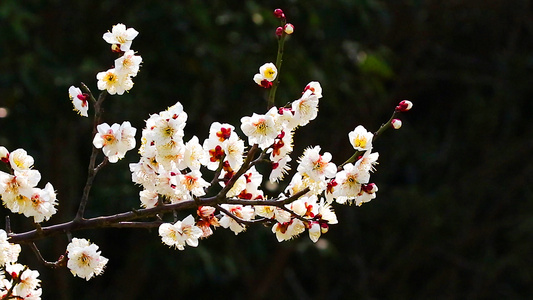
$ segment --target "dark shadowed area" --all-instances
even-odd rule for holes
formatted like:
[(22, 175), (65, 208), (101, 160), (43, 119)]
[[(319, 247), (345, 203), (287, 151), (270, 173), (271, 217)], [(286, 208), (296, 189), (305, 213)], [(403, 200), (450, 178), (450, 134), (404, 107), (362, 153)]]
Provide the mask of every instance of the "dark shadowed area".
[[(531, 1), (476, 0), (468, 1), (406, 0), (396, 1), (350, 0), (320, 1), (127, 1), (1, 0), (0, 5), (0, 113), (0, 144), (11, 150), (22, 148), (35, 158), (35, 166), (42, 174), (41, 185), (50, 181), (58, 192), (59, 212), (42, 226), (68, 221), (74, 217), (86, 178), (91, 145), (92, 121), (74, 114), (68, 95), (68, 87), (83, 82), (97, 94), (96, 74), (111, 67), (115, 56), (101, 36), (119, 22), (140, 31), (132, 46), (144, 59), (131, 92), (106, 99), (104, 121), (110, 124), (127, 120), (138, 129), (137, 140), (148, 116), (180, 101), (188, 115), (185, 140), (195, 135), (202, 141), (207, 138), (210, 124), (216, 121), (240, 125), (240, 117), (266, 112), (266, 92), (251, 80), (261, 64), (275, 60), (277, 45), (274, 31), (280, 22), (271, 15), (274, 8), (282, 8), (296, 30), (287, 41), (277, 100), (278, 106), (297, 99), (308, 81), (320, 81), (323, 91), (318, 118), (296, 132), (292, 168), (305, 147), (320, 145), (339, 165), (354, 153), (347, 134), (359, 124), (374, 132), (388, 118), (399, 101), (410, 98), (415, 108), (402, 116), (403, 126), (399, 131), (388, 130), (373, 146), (380, 154), (379, 164), (371, 179), (379, 186), (378, 198), (360, 207), (334, 205), (339, 221), (314, 245), (306, 234), (289, 242), (278, 243), (270, 228), (255, 226), (236, 236), (229, 230), (217, 229), (213, 236), (181, 252), (162, 244), (156, 230), (134, 229), (113, 229), (73, 232), (73, 236), (92, 240), (110, 261), (103, 275), (88, 281), (72, 276), (67, 269), (53, 270), (39, 264), (30, 249), (24, 246), (19, 261), (42, 273), (43, 299), (306, 299), (525, 299), (533, 295), (533, 161), (527, 156), (533, 152), (533, 127), (528, 113), (533, 111), (533, 20)], [(125, 159), (107, 167), (96, 177), (86, 216), (109, 215), (139, 207), (139, 187), (132, 184), (128, 164), (139, 160), (136, 151), (130, 151)], [(66, 234), (37, 242), (46, 260), (55, 260), (66, 250)], [(31, 223), (15, 214), (11, 218), (12, 231), (21, 232), (32, 229)], [(2, 229), (7, 209), (0, 208)], [(192, 212), (179, 212), (182, 218)]]

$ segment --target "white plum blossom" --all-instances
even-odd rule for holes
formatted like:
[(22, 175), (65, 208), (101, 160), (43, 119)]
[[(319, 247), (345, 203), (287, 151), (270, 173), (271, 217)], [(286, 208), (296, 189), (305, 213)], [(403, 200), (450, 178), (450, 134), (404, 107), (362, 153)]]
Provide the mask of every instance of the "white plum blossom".
[(207, 156), (207, 154), (204, 150), (202, 146), (201, 146), (197, 137), (193, 136), (185, 145), (183, 156), (182, 164), (181, 168), (189, 168), (192, 170), (199, 170), (201, 166), (201, 161), (204, 161)]
[(367, 131), (362, 125), (359, 125), (352, 131), (348, 134), (349, 140), (355, 150), (364, 151), (370, 150), (372, 147), (372, 143), (373, 135), (372, 133)]
[(194, 170), (184, 175), (180, 175), (180, 180), (181, 186), (188, 192), (193, 195), (198, 197), (205, 195), (205, 188), (209, 186), (210, 184), (202, 178), (202, 173), (198, 170)]
[(139, 32), (132, 28), (128, 28), (123, 24), (119, 23), (113, 26), (111, 32), (104, 33), (103, 39), (110, 44), (115, 45), (119, 45), (121, 51), (129, 51), (133, 40), (137, 36)]
[(96, 77), (98, 81), (97, 85), (99, 90), (105, 90), (111, 95), (117, 94), (121, 95), (125, 92), (130, 90), (134, 84), (129, 74), (125, 73), (118, 72), (113, 68), (103, 72), (99, 72)]
[[(249, 206), (223, 204), (220, 206), (236, 217), (241, 220), (250, 221), (253, 217), (255, 213), (254, 208), (250, 206)], [(247, 228), (239, 223), (233, 218), (229, 216), (222, 212), (223, 216), (219, 221), (220, 225), (225, 228), (230, 228), (236, 235), (245, 230)]]
[(335, 176), (336, 172), (336, 167), (334, 163), (330, 162), (332, 157), (330, 153), (326, 152), (322, 155), (320, 155), (321, 146), (316, 146), (314, 147), (305, 149), (303, 154), (299, 161), (298, 172), (312, 179), (313, 180), (318, 181), (324, 178), (331, 178)]
[(143, 190), (139, 192), (139, 193), (141, 204), (142, 207), (147, 208), (152, 208), (156, 206), (158, 202), (159, 195), (156, 191), (152, 190)]
[(34, 188), (33, 191), (34, 191), (30, 199), (31, 201), (31, 206), (24, 212), (25, 216), (29, 217), (33, 217), (35, 223), (39, 223), (47, 220), (58, 211), (55, 207), (57, 204), (56, 194), (53, 187), (50, 183), (47, 183), (44, 189)]
[(74, 111), (78, 112), (81, 116), (88, 117), (88, 107), (89, 109), (88, 100), (88, 95), (81, 92), (79, 88), (72, 86), (71, 85), (68, 91), (69, 93), (69, 97), (74, 107)]
[(269, 177), (269, 181), (272, 182), (278, 182), (278, 181), (283, 179), (283, 177), (287, 174), (289, 170), (291, 170), (290, 166), (288, 164), (291, 160), (291, 159), (288, 155), (283, 157), (280, 160), (272, 162), (272, 170)]
[(32, 156), (28, 155), (26, 151), (23, 149), (19, 148), (9, 153), (9, 162), (12, 169), (15, 170), (21, 171), (30, 169), (33, 165), (34, 164), (34, 160)]
[(276, 234), (276, 238), (277, 238), (279, 242), (289, 240), (296, 237), (300, 234), (305, 231), (305, 226), (304, 222), (298, 219), (294, 218), (289, 221), (282, 223), (275, 223), (272, 228), (272, 232)]
[(100, 255), (102, 251), (98, 251), (98, 246), (85, 239), (73, 238), (67, 247), (67, 255), (68, 259), (67, 266), (73, 275), (88, 280), (95, 276), (102, 274), (107, 263), (108, 259)]
[(7, 234), (3, 229), (0, 229), (0, 267), (2, 267), (9, 263), (15, 263), (18, 259), (19, 254), (21, 250), (21, 248), (19, 244), (15, 244), (9, 243), (8, 239)]
[(311, 89), (305, 91), (300, 99), (293, 101), (292, 106), (292, 110), (294, 113), (294, 117), (298, 122), (298, 126), (303, 126), (309, 123), (309, 121), (313, 120), (317, 117), (318, 111), (318, 107), (319, 99), (318, 95), (314, 94)]
[[(13, 277), (17, 277), (19, 281), (14, 287), (12, 293), (13, 299), (40, 299), (42, 292), (40, 285), (41, 280), (37, 277), (41, 274), (37, 271), (32, 270), (21, 264), (16, 263), (14, 264), (7, 264), (5, 267), (5, 272), (9, 274)], [(10, 285), (13, 283), (11, 281)]]
[(142, 61), (142, 57), (134, 54), (136, 53), (132, 50), (127, 50), (122, 56), (115, 60), (114, 65), (115, 63), (115, 69), (117, 73), (126, 74), (132, 77), (136, 76), (138, 72)]
[(258, 145), (261, 149), (265, 149), (271, 145), (272, 145), (275, 139), (281, 131), (279, 124), (276, 124), (276, 120), (272, 115), (272, 113), (276, 113), (277, 109), (273, 106), (267, 114), (261, 115), (253, 113), (252, 117), (245, 117), (241, 118), (241, 129), (248, 138), (249, 145), (259, 144)]
[(265, 88), (268, 88), (272, 86), (272, 82), (276, 79), (278, 71), (277, 70), (276, 66), (272, 63), (266, 63), (259, 68), (259, 73), (258, 73), (254, 75), (253, 80), (259, 85)]
[(115, 163), (120, 159), (124, 158), (126, 152), (134, 148), (135, 146), (135, 138), (136, 128), (132, 127), (129, 121), (125, 121), (120, 125), (116, 123), (110, 126), (106, 123), (99, 124), (97, 127), (97, 131), (98, 131), (93, 140), (93, 145), (97, 148), (102, 148), (103, 153), (106, 155), (111, 163)]
[(236, 135), (233, 135), (222, 143), (222, 148), (225, 154), (225, 161), (227, 161), (232, 169), (236, 170), (240, 168), (243, 162), (243, 157), (245, 146), (243, 141)]
[(304, 93), (309, 90), (319, 98), (322, 98), (322, 89), (320, 83), (316, 81), (313, 81), (309, 83), (308, 84), (304, 89)]
[(182, 221), (178, 221), (174, 224), (166, 223), (161, 224), (159, 228), (159, 234), (162, 238), (162, 242), (169, 246), (174, 246), (180, 250), (184, 250), (184, 246), (188, 245), (192, 247), (198, 247), (198, 239), (203, 235), (203, 231), (199, 227), (194, 225), (194, 218), (191, 214)]

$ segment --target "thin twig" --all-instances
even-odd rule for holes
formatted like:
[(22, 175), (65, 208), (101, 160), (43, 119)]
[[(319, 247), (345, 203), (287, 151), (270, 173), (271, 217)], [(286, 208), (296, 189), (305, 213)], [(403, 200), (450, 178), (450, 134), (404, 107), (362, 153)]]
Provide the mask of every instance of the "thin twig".
[(29, 243), (29, 245), (32, 250), (40, 262), (47, 267), (53, 268), (57, 268), (62, 266), (65, 261), (65, 256), (61, 256), (59, 260), (55, 262), (49, 262), (44, 259), (41, 254), (35, 243), (31, 242), (33, 243)]
[[(87, 179), (80, 202), (76, 216), (74, 220), (77, 221), (83, 219), (85, 208), (87, 204), (90, 191), (95, 177), (99, 170), (106, 164), (107, 158), (97, 167), (95, 169), (96, 160), (99, 150), (93, 144), (88, 169), (88, 174)], [(105, 99), (107, 93), (104, 89), (100, 94), (97, 101), (95, 101), (94, 106), (95, 111), (93, 123), (93, 131), (92, 136), (94, 137), (97, 133), (97, 127), (101, 120), (102, 112), (103, 114), (102, 104)], [(94, 100), (92, 94), (88, 88), (84, 85), (82, 85), (88, 92), (92, 100)]]

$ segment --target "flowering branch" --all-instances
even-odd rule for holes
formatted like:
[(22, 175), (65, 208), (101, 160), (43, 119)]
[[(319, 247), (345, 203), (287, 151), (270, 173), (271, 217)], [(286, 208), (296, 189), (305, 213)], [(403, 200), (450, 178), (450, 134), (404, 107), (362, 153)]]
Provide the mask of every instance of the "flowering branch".
[[(88, 117), (90, 102), (94, 108), (91, 155), (89, 159), (87, 178), (77, 212), (71, 221), (47, 226), (40, 225), (56, 213), (57, 200), (55, 192), (50, 182), (42, 189), (36, 187), (40, 179), (40, 173), (33, 168), (33, 159), (23, 148), (10, 152), (0, 145), (0, 162), (9, 167), (9, 173), (0, 172), (0, 196), (4, 204), (11, 212), (33, 217), (34, 230), (14, 234), (6, 216), (6, 231), (0, 229), (0, 265), (15, 276), (25, 276), (24, 282), (34, 282), (23, 290), (14, 286), (20, 283), (15, 277), (10, 287), (0, 287), (0, 293), (8, 297), (25, 298), (19, 295), (40, 295), (38, 274), (16, 263), (21, 244), (28, 244), (43, 265), (54, 268), (65, 266), (76, 276), (88, 280), (102, 273), (108, 261), (100, 252), (97, 245), (83, 239), (72, 237), (72, 233), (88, 229), (111, 228), (158, 228), (162, 243), (183, 251), (186, 246), (197, 247), (200, 239), (210, 237), (215, 227), (227, 228), (237, 235), (253, 224), (262, 223), (270, 226), (278, 241), (290, 240), (307, 231), (311, 240), (315, 242), (329, 230), (329, 226), (338, 223), (332, 203), (361, 205), (376, 198), (377, 186), (369, 181), (380, 154), (373, 152), (373, 143), (389, 126), (398, 129), (402, 126), (397, 114), (411, 109), (412, 103), (406, 100), (400, 102), (389, 120), (373, 134), (360, 125), (347, 134), (355, 154), (339, 166), (334, 165), (331, 153), (321, 151), (320, 146), (309, 146), (297, 160), (298, 165), (285, 190), (276, 196), (266, 195), (262, 189), (264, 178), (255, 166), (261, 163), (271, 168), (267, 181), (277, 183), (289, 174), (294, 134), (298, 128), (306, 125), (317, 117), (319, 100), (322, 96), (322, 88), (319, 82), (311, 81), (305, 87), (299, 98), (278, 109), (275, 105), (275, 95), (278, 87), (286, 37), (294, 32), (294, 26), (287, 22), (284, 12), (277, 8), (273, 14), (282, 21), (276, 31), (278, 46), (276, 64), (266, 62), (252, 79), (259, 85), (269, 89), (267, 113), (241, 117), (240, 129), (246, 138), (242, 140), (233, 125), (214, 122), (209, 129), (209, 135), (202, 144), (196, 136), (184, 142), (187, 114), (180, 102), (157, 114), (151, 114), (142, 132), (139, 162), (129, 165), (133, 183), (143, 186), (139, 196), (142, 208), (106, 216), (83, 218), (95, 177), (101, 169), (115, 163), (136, 146), (136, 129), (127, 121), (117, 124), (102, 123), (104, 101), (108, 95), (121, 95), (133, 87), (132, 78), (137, 75), (142, 59), (130, 47), (138, 32), (119, 23), (102, 36), (110, 44), (112, 51), (121, 55), (115, 62), (115, 67), (97, 74), (99, 94), (97, 100), (85, 84), (81, 82), (81, 89), (71, 86), (68, 93), (75, 109), (81, 116)], [(44, 260), (34, 241), (65, 233), (69, 242), (63, 255), (55, 263)], [(205, 169), (214, 173), (209, 183), (203, 178)], [(180, 220), (181, 211), (195, 211), (196, 215), (191, 214)], [(96, 162), (100, 148), (105, 156), (101, 163)]]

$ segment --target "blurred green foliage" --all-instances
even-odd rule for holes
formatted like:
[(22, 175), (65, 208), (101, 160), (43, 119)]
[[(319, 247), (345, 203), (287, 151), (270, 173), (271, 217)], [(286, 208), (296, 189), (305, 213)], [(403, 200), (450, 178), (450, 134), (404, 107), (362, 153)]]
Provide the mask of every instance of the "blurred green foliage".
[[(296, 99), (308, 81), (319, 80), (324, 90), (317, 119), (296, 133), (294, 159), (307, 145), (321, 145), (339, 164), (353, 153), (346, 134), (360, 124), (371, 130), (377, 129), (401, 99), (413, 100), (414, 110), (402, 117), (403, 129), (386, 133), (374, 146), (380, 154), (380, 164), (372, 179), (380, 188), (377, 199), (361, 207), (336, 207), (339, 223), (315, 246), (306, 237), (279, 244), (268, 228), (254, 227), (238, 236), (221, 229), (195, 249), (177, 251), (162, 245), (156, 231), (114, 229), (73, 233), (77, 237), (91, 238), (111, 260), (104, 275), (87, 282), (71, 276), (66, 269), (57, 271), (38, 267), (43, 281), (43, 299), (177, 299), (188, 298), (269, 299), (526, 299), (533, 293), (533, 217), (532, 164), (533, 134), (529, 112), (533, 111), (533, 18), (530, 1), (477, 0), (467, 1), (406, 0), (394, 1), (361, 0), (309, 1), (123, 1), (1, 0), (0, 5), (0, 107), (8, 108), (8, 116), (0, 119), (0, 144), (11, 150), (22, 147), (35, 157), (35, 166), (58, 191), (60, 213), (52, 218), (49, 224), (72, 219), (84, 184), (91, 143), (91, 121), (75, 115), (68, 99), (68, 87), (83, 81), (96, 93), (96, 73), (108, 69), (115, 58), (100, 36), (119, 21), (140, 31), (132, 46), (145, 60), (131, 93), (106, 100), (106, 123), (129, 121), (140, 130), (148, 116), (180, 101), (189, 115), (185, 139), (195, 135), (204, 140), (213, 121), (239, 124), (240, 117), (266, 111), (265, 94), (251, 79), (261, 64), (275, 60), (276, 49), (274, 8), (281, 7), (296, 30), (287, 42), (278, 95), (278, 106)], [(133, 150), (126, 158), (97, 176), (87, 215), (106, 215), (138, 207), (138, 188), (131, 183), (128, 164), (139, 159)], [(47, 260), (54, 260), (66, 249), (66, 236), (37, 243)], [(30, 228), (24, 218), (12, 217), (12, 228), (18, 232)], [(20, 261), (36, 268), (38, 263), (28, 247)]]

